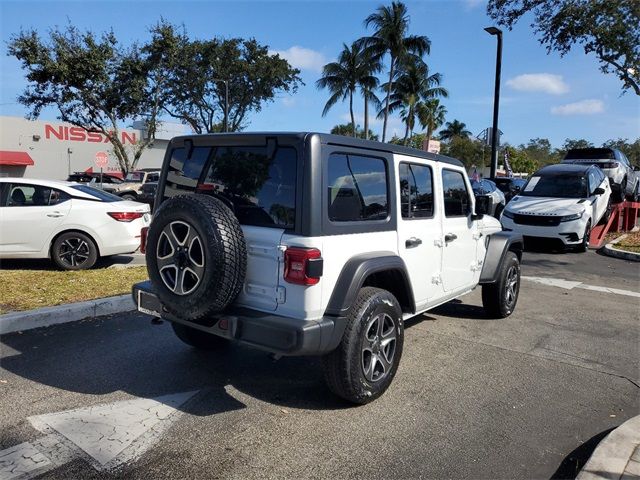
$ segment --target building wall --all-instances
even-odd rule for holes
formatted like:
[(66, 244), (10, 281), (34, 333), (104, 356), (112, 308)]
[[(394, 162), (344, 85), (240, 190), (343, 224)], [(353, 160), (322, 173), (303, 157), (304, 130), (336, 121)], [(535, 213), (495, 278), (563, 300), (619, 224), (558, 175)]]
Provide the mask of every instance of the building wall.
[[(99, 171), (94, 162), (96, 152), (106, 152), (109, 156), (109, 164), (103, 171), (107, 173), (120, 172), (119, 164), (113, 152), (112, 146), (103, 135), (86, 132), (82, 129), (66, 123), (51, 121), (30, 121), (20, 117), (0, 117), (0, 151), (19, 151), (28, 153), (34, 161), (34, 165), (25, 167), (0, 167), (0, 176), (17, 175), (30, 178), (65, 180), (70, 172), (86, 171), (91, 168), (95, 171)], [(151, 148), (145, 149), (137, 165), (138, 168), (160, 168), (168, 142), (168, 138), (155, 140)], [(121, 132), (121, 138), (127, 147), (131, 148), (132, 143), (140, 139), (143, 131), (134, 129), (126, 129)]]

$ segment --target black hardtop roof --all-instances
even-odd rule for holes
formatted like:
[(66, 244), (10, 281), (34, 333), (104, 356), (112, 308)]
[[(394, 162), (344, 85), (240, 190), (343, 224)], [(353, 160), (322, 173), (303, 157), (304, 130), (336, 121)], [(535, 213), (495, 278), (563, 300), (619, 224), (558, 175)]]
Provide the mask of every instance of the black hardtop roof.
[(576, 148), (568, 150), (565, 155), (565, 159), (594, 159), (594, 160), (599, 158), (604, 159), (611, 159), (615, 158), (615, 153), (620, 151), (618, 149), (606, 147), (587, 147), (585, 148)]
[(585, 174), (589, 169), (594, 168), (598, 168), (593, 165), (589, 164), (568, 164), (563, 163), (559, 164), (556, 164), (544, 166), (533, 174), (535, 176), (558, 175), (568, 175), (575, 174), (573, 175)]
[(252, 137), (284, 137), (295, 138), (303, 141), (307, 139), (311, 136), (316, 136), (322, 144), (326, 144), (357, 148), (400, 154), (446, 163), (464, 168), (464, 164), (459, 160), (443, 155), (436, 154), (412, 148), (393, 144), (338, 135), (315, 132), (234, 132), (232, 133), (214, 133), (182, 136), (173, 138), (183, 140), (196, 137), (199, 138), (206, 137), (231, 139), (235, 137), (239, 140), (243, 138)]

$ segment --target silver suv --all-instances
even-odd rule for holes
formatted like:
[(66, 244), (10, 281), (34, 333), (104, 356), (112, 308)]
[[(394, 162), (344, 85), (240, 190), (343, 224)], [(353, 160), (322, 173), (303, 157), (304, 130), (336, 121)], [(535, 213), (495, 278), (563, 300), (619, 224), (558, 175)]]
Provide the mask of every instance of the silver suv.
[(603, 170), (605, 174), (609, 179), (614, 196), (618, 201), (623, 201), (626, 197), (633, 201), (638, 201), (640, 185), (640, 179), (639, 168), (631, 165), (624, 153), (619, 150), (611, 148), (581, 148), (581, 149), (569, 149), (562, 163), (588, 163), (596, 165)]

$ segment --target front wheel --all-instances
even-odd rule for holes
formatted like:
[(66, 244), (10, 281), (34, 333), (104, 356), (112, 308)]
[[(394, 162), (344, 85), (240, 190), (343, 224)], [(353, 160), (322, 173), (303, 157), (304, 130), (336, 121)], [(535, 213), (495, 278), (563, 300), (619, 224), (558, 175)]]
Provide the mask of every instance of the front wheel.
[(493, 318), (505, 318), (511, 314), (515, 308), (518, 299), (520, 284), (520, 266), (518, 258), (514, 252), (508, 251), (500, 268), (497, 281), (492, 284), (487, 284), (482, 286), (482, 300), (483, 306), (487, 314)]
[(326, 381), (331, 391), (350, 402), (358, 404), (366, 404), (381, 396), (387, 389), (395, 376), (403, 350), (404, 330), (401, 308), (395, 296), (385, 290), (366, 286), (360, 292), (346, 319), (347, 323), (340, 345), (332, 352), (323, 357), (323, 367)]
[(66, 270), (84, 270), (93, 267), (98, 258), (98, 250), (93, 240), (88, 236), (79, 232), (68, 232), (59, 236), (54, 242), (51, 248), (51, 257), (54, 263), (60, 268)]
[(590, 219), (587, 223), (583, 237), (582, 243), (579, 245), (578, 250), (580, 252), (587, 252), (588, 250), (590, 234), (591, 234), (591, 223)]

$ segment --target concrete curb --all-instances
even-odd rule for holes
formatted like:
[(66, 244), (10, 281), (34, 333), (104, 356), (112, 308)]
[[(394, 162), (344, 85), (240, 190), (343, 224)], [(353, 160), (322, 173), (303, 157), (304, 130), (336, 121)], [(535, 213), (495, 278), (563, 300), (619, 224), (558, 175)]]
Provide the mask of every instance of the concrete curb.
[(88, 318), (92, 318), (135, 310), (135, 306), (130, 294), (104, 298), (88, 301), (43, 308), (20, 312), (16, 312), (0, 315), (0, 335), (58, 324), (76, 321)]
[(611, 257), (618, 258), (630, 261), (640, 262), (640, 254), (626, 251), (615, 248), (614, 245), (619, 242), (623, 240), (627, 236), (626, 234), (619, 237), (611, 242), (607, 244), (602, 248), (602, 252), (606, 255)]
[(640, 445), (640, 414), (630, 419), (614, 430), (602, 440), (576, 478), (576, 480), (587, 480), (620, 479), (624, 475), (633, 478), (630, 474), (635, 473), (640, 464), (637, 460), (639, 453), (634, 454)]

